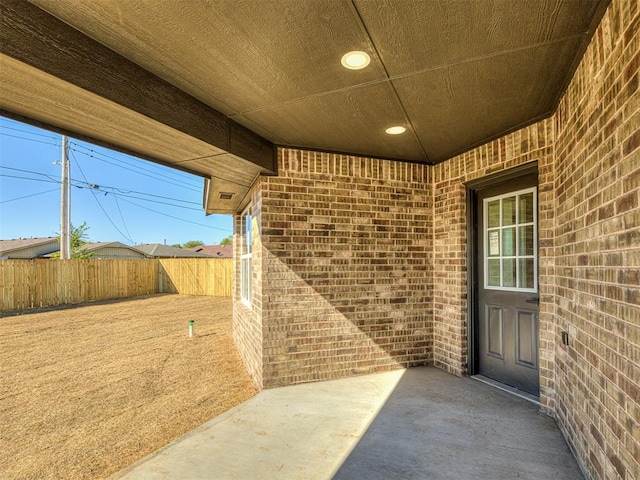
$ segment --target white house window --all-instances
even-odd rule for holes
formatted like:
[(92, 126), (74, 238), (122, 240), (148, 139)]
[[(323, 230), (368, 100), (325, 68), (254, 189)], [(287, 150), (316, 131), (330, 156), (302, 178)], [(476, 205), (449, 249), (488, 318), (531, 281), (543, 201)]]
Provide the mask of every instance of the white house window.
[(484, 200), (484, 251), (485, 273), (484, 284), (487, 289), (537, 292), (537, 248), (536, 187), (512, 193), (490, 198)]
[(241, 299), (247, 306), (251, 307), (252, 263), (252, 217), (250, 211), (251, 206), (249, 206), (242, 215), (242, 227), (243, 231), (241, 249), (241, 273), (240, 277), (241, 283)]

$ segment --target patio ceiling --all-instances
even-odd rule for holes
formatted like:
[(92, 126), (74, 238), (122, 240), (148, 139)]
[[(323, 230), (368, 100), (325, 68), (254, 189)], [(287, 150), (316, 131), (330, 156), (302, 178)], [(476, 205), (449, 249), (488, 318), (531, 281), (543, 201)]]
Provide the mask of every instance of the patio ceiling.
[[(609, 0), (427, 0), (247, 0), (134, 2), (127, 0), (3, 0), (1, 50), (2, 114), (61, 131), (207, 177), (206, 212), (230, 213), (242, 203), (242, 198), (257, 175), (276, 173), (275, 144), (435, 164), (552, 114), (606, 8)], [(354, 50), (365, 51), (372, 60), (363, 70), (348, 70), (341, 65), (342, 54)], [(408, 130), (402, 135), (386, 135), (385, 129), (398, 124)], [(229, 200), (220, 199), (220, 191), (232, 194)]]

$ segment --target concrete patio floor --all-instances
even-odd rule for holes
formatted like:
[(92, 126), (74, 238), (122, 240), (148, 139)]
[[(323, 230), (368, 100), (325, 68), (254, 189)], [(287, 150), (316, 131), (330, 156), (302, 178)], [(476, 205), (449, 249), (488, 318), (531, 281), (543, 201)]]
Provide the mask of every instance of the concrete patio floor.
[(436, 368), (421, 367), (384, 373), (266, 390), (250, 400), (219, 416), (113, 477), (113, 479), (247, 479), (466, 479), (583, 479), (580, 470), (553, 419), (539, 412), (535, 404), (469, 378), (458, 378)]

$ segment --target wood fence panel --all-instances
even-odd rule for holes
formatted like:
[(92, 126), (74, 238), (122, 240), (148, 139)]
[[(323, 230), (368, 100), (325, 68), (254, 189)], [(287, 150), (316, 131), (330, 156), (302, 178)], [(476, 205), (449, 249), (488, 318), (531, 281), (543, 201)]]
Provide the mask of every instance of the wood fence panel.
[(57, 293), (58, 278), (57, 273), (58, 265), (53, 265), (53, 261), (43, 260), (34, 261), (36, 274), (33, 285), (39, 282), (39, 288), (33, 288), (34, 306), (42, 306), (51, 304), (47, 299), (54, 298)]
[(162, 292), (209, 296), (223, 296), (230, 297), (231, 293), (233, 269), (233, 259), (227, 259), (180, 258), (182, 259), (160, 259), (160, 269)]
[(231, 296), (233, 265), (232, 259), (187, 258), (183, 259), (90, 259), (56, 260), (1, 260), (0, 265), (1, 311), (22, 310), (32, 308), (123, 298), (158, 293), (176, 293), (211, 296)]

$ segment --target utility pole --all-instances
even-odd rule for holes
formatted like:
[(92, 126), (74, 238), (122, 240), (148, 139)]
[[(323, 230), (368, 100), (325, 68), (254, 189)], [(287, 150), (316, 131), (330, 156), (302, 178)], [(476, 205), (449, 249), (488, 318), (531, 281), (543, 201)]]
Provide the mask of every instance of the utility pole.
[(61, 194), (61, 223), (60, 230), (61, 234), (60, 239), (60, 258), (64, 260), (71, 258), (70, 218), (70, 171), (68, 155), (68, 142), (66, 136), (62, 136), (62, 171)]

